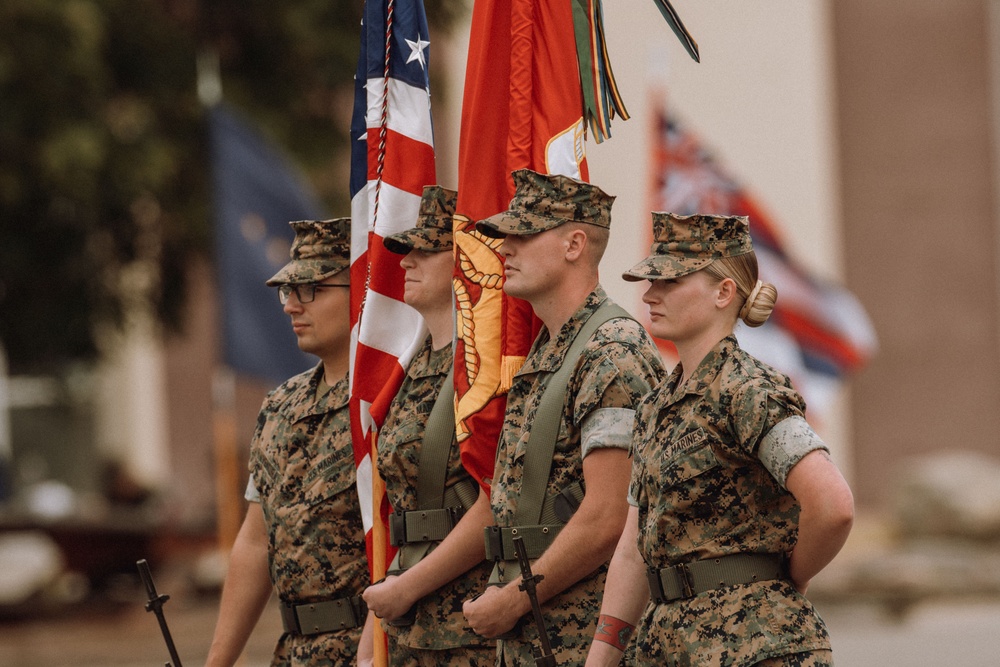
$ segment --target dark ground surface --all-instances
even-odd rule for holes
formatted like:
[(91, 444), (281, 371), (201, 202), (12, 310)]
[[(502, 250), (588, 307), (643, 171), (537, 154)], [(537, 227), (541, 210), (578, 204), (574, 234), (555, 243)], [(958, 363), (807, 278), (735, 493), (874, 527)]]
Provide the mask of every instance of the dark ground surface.
[[(818, 585), (812, 598), (831, 631), (837, 667), (995, 667), (1000, 664), (1000, 595), (935, 596), (917, 599), (902, 614), (874, 598), (831, 594)], [(145, 610), (146, 593), (137, 574), (120, 577), (100, 592), (70, 608), (34, 610), (29, 614), (0, 616), (0, 667), (161, 667), (170, 659), (154, 614)], [(203, 593), (193, 583), (191, 558), (185, 558), (152, 570), (158, 593), (171, 595), (163, 609), (184, 667), (196, 667), (204, 664), (218, 612), (218, 592)], [(269, 664), (272, 649), (282, 630), (276, 604), (272, 599), (246, 649), (241, 667), (263, 667)]]
[[(996, 667), (1000, 662), (1000, 601), (940, 601), (918, 605), (904, 619), (895, 619), (870, 605), (837, 605), (820, 609), (832, 633), (837, 667), (927, 667), (945, 665), (961, 667)], [(153, 614), (145, 611), (141, 600), (134, 604), (94, 603), (63, 614), (0, 623), (0, 667), (160, 667), (170, 660)], [(163, 607), (184, 667), (201, 666), (204, 661), (217, 614), (217, 597), (211, 596), (173, 598)], [(242, 667), (263, 667), (268, 665), (273, 644), (281, 630), (273, 600), (248, 646)]]

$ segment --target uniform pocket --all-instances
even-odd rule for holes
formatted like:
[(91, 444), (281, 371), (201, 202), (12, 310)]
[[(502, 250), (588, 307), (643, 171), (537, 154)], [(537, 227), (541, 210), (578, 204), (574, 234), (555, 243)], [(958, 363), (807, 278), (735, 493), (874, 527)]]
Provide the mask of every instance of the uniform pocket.
[(667, 448), (661, 460), (660, 477), (665, 487), (675, 486), (696, 477), (718, 466), (718, 462), (710, 442), (704, 432), (700, 429), (685, 436)]
[(303, 481), (303, 488), (302, 497), (305, 505), (311, 506), (346, 490), (355, 484), (356, 476), (352, 449), (347, 447), (327, 453), (316, 461), (310, 468)]

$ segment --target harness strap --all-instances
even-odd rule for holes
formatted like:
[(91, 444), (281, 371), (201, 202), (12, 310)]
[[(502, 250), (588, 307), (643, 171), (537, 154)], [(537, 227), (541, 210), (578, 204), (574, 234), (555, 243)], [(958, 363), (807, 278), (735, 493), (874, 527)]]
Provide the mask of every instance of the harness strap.
[(454, 403), (454, 364), (449, 369), (426, 423), (420, 454), (417, 483), (417, 504), (419, 509), (438, 509), (444, 506), (443, 501), (448, 461), (455, 434)]
[(618, 318), (633, 319), (626, 311), (609, 300), (605, 300), (584, 322), (566, 353), (561, 366), (552, 374), (542, 395), (527, 444), (525, 457), (522, 467), (522, 480), (514, 524), (520, 525), (539, 525), (550, 473), (552, 460), (569, 382), (584, 348), (598, 328), (607, 321)]

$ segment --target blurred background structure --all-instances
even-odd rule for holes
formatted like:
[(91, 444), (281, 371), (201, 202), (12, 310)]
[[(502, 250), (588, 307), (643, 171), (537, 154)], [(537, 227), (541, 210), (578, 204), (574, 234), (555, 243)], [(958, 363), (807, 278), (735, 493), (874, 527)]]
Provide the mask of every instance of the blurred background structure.
[[(198, 99), (196, 61), (217, 58), (224, 100), (295, 166), (327, 215), (347, 214), (347, 138), (361, 1), (237, 3), (218, 0), (10, 0), (0, 4), (0, 497), (0, 621), (20, 622), (99, 600), (140, 602), (133, 561), (145, 556), (180, 593), (214, 592), (220, 573), (210, 555), (242, 510), (243, 463), (263, 395), (282, 378), (235, 373), (225, 361), (215, 222), (218, 218), (207, 110)], [(925, 650), (922, 664), (900, 652), (915, 641), (900, 630), (898, 645), (871, 635), (875, 622), (851, 623), (853, 604), (871, 603), (894, 619), (935, 617), (933, 604), (1000, 599), (1000, 256), (1000, 6), (995, 0), (769, 0), (754, 3), (678, 0), (674, 4), (701, 47), (702, 64), (689, 60), (650, 2), (605, 5), (608, 47), (631, 120), (614, 122), (610, 141), (587, 147), (592, 181), (618, 198), (601, 282), (620, 303), (641, 315), (640, 290), (617, 277), (647, 252), (661, 114), (668, 113), (712, 153), (719, 167), (750, 194), (776, 230), (789, 257), (816, 281), (845, 286), (865, 310), (878, 343), (862, 363), (831, 374), (809, 410), (855, 490), (860, 520), (844, 554), (814, 585), (817, 604), (830, 607), (835, 646), (842, 627), (849, 665), (941, 664)], [(453, 188), (468, 32), (468, 0), (426, 0), (432, 27), (431, 64), (439, 183)], [(13, 644), (5, 637), (37, 638), (29, 624), (0, 636), (0, 664), (64, 664)], [(985, 606), (964, 624), (988, 639), (1000, 631), (996, 607)], [(995, 658), (974, 646), (958, 665), (995, 665)], [(286, 248), (276, 232), (261, 237), (278, 265)], [(277, 299), (261, 297), (259, 308), (281, 314)], [(91, 665), (141, 664), (95, 657)], [(189, 632), (212, 630), (203, 618)]]

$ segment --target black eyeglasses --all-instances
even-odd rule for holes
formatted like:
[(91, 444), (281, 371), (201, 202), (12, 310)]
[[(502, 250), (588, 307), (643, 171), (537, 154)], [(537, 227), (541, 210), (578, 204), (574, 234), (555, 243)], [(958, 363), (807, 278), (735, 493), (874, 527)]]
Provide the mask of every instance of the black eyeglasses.
[(305, 283), (303, 284), (285, 284), (278, 286), (278, 292), (279, 300), (282, 305), (286, 304), (290, 295), (294, 292), (298, 301), (302, 304), (313, 302), (315, 298), (316, 289), (337, 287), (344, 288), (349, 288), (350, 286), (346, 284), (333, 284)]

